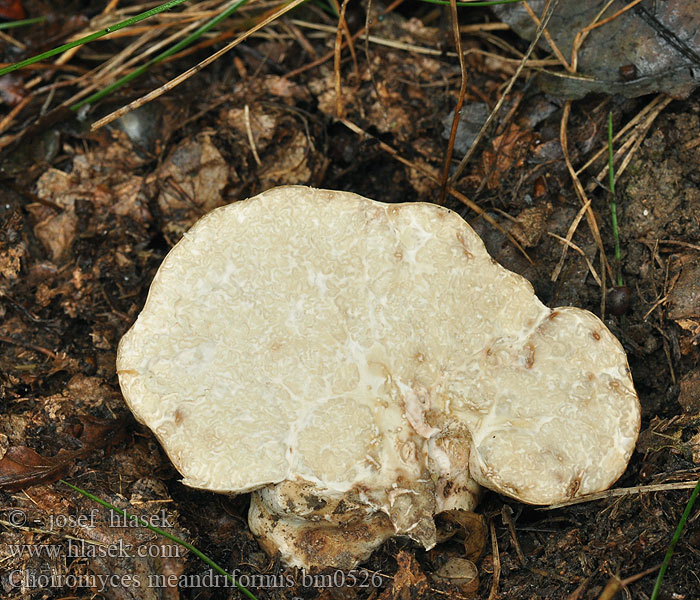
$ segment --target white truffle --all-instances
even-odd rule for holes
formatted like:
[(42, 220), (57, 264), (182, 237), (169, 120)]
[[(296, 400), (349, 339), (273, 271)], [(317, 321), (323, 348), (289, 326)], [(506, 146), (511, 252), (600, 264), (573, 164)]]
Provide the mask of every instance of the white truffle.
[(144, 310), (120, 342), (117, 364), (123, 395), (137, 419), (152, 429), (189, 487), (236, 493), (255, 490), (249, 522), (267, 549), (280, 551), (286, 563), (301, 566), (354, 566), (391, 534), (406, 534), (428, 548), (435, 544), (434, 515), (444, 510), (475, 508), (480, 484), (526, 503), (548, 504), (609, 487), (624, 471), (639, 432), (640, 411), (622, 346), (595, 315), (577, 308), (548, 309), (537, 299), (529, 282), (492, 261), (478, 236), (458, 215), (442, 207), (426, 203), (384, 204), (351, 194), (290, 185), (214, 210), (200, 220), (169, 253), (154, 279)]

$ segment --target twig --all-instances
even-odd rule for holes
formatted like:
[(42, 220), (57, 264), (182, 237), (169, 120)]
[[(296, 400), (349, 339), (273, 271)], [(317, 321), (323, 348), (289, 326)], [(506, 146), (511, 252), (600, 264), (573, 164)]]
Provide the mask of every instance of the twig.
[(693, 250), (700, 251), (700, 245), (693, 244), (676, 240), (660, 239), (656, 242), (663, 244), (675, 245), (688, 248)]
[(597, 600), (611, 600), (621, 589), (625, 588), (630, 584), (658, 570), (661, 565), (657, 565), (639, 573), (622, 580), (615, 576), (605, 587)]
[(576, 498), (537, 509), (538, 510), (551, 510), (582, 503), (590, 502), (617, 497), (621, 497), (629, 495), (686, 489), (690, 489), (696, 487), (699, 481), (670, 483), (662, 484), (655, 484), (625, 488), (619, 488), (586, 495)]
[[(349, 32), (345, 18), (346, 11), (349, 0), (343, 0), (342, 6), (339, 11), (339, 16), (336, 34), (334, 60), (335, 89), (336, 97), (336, 118), (342, 118), (344, 113), (343, 109), (340, 66), (341, 62), (342, 37), (345, 30), (347, 34), (346, 37), (348, 45), (352, 52), (353, 57), (357, 67), (357, 62), (352, 43), (352, 37)], [(335, 4), (337, 8), (337, 0), (334, 0)]]
[(330, 0), (333, 4), (339, 16), (338, 24), (337, 27), (342, 29), (345, 36), (348, 48), (350, 52), (354, 67), (355, 76), (358, 82), (360, 78), (359, 65), (356, 52), (354, 45), (354, 37), (350, 32), (345, 15), (346, 10), (349, 0), (343, 0), (344, 7), (342, 10), (338, 5), (338, 0)]
[[(335, 52), (334, 50), (305, 65), (287, 73), (283, 77), (287, 79), (294, 77), (306, 71), (321, 65), (334, 56)], [(380, 14), (384, 15), (391, 12), (406, 0), (395, 0)], [(366, 32), (364, 26), (351, 36), (353, 41)]]
[(440, 188), (439, 200), (439, 204), (443, 205), (445, 200), (449, 178), (449, 171), (451, 163), (457, 131), (460, 122), (461, 112), (466, 93), (468, 77), (462, 47), (461, 36), (457, 11), (456, 0), (450, 0), (450, 10), (456, 51), (457, 51), (460, 68), (461, 80), (458, 98), (454, 111), (453, 119), (447, 149), (445, 156)]
[(58, 358), (58, 355), (51, 351), (47, 349), (37, 345), (31, 343), (23, 342), (4, 336), (0, 336), (0, 342), (17, 346), (32, 350), (43, 354), (55, 360)]
[(501, 570), (500, 556), (497, 539), (495, 528), (494, 520), (490, 519), (489, 524), (491, 537), (491, 541), (493, 561), (493, 578), (489, 595), (487, 600), (496, 600), (498, 597), (498, 592)]
[[(574, 72), (571, 66), (567, 61), (546, 28), (543, 28), (543, 34), (554, 53), (567, 71)], [(529, 5), (527, 1), (523, 0), (522, 4), (528, 13), (530, 17), (535, 23), (536, 26), (540, 27), (540, 20)]]
[[(616, 19), (623, 14), (644, 0), (633, 0), (633, 1), (607, 18), (597, 22), (588, 26), (581, 31), (587, 33), (597, 28), (607, 24), (612, 21)], [(610, 6), (611, 2), (607, 5)]]
[(522, 566), (527, 568), (528, 564), (519, 542), (512, 516), (513, 512), (510, 506), (503, 504), (501, 511), (501, 516), (502, 520), (508, 529), (518, 557)]

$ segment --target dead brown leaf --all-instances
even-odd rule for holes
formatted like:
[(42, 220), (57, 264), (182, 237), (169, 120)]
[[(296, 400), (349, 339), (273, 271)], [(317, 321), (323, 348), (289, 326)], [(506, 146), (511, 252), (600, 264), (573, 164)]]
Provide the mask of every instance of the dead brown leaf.
[(205, 133), (195, 139), (188, 139), (184, 141), (173, 150), (160, 169), (158, 176), (160, 187), (158, 204), (165, 217), (172, 216), (177, 212), (187, 214), (184, 225), (189, 226), (201, 215), (223, 204), (222, 192), (228, 181), (229, 167), (222, 155), (213, 143), (210, 135)]
[(108, 454), (113, 446), (125, 440), (126, 436), (125, 420), (106, 421), (84, 416), (78, 430), (78, 438), (82, 444), (82, 449), (72, 452), (61, 449), (54, 457), (46, 457), (25, 446), (9, 446), (0, 462), (0, 489), (9, 492), (16, 491), (40, 484), (54, 482), (66, 476), (77, 459), (87, 456), (102, 448)]
[(535, 138), (534, 134), (529, 130), (525, 131), (512, 123), (506, 132), (493, 138), (488, 148), (484, 150), (481, 163), (482, 176), (487, 177), (487, 189), (496, 189), (500, 187), (506, 175), (512, 168), (522, 166), (529, 149)]
[(11, 492), (42, 483), (53, 482), (65, 476), (69, 470), (74, 457), (72, 453), (61, 452), (55, 457), (43, 457), (30, 448), (23, 446), (10, 446), (0, 461), (0, 489)]

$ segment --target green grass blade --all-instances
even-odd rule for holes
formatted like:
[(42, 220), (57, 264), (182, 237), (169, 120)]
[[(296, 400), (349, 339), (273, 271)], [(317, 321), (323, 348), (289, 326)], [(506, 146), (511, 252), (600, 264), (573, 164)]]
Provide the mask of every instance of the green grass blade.
[(74, 41), (63, 45), (25, 60), (0, 69), (0, 76), (25, 67), (64, 52), (75, 47), (88, 43), (115, 31), (122, 29), (181, 4), (188, 0), (170, 0), (163, 4), (126, 20)]
[(623, 286), (623, 282), (621, 270), (621, 253), (616, 204), (615, 182), (615, 178), (613, 160), (613, 131), (612, 112), (609, 112), (608, 119), (608, 166), (609, 184), (611, 195), (610, 205), (611, 215), (611, 219), (615, 248), (615, 255), (617, 275), (617, 282), (618, 286)]
[(108, 502), (97, 497), (83, 489), (69, 483), (64, 480), (58, 480), (75, 491), (99, 504), (116, 512), (130, 521), (136, 518), (141, 525), (170, 540), (186, 548), (198, 557), (204, 562), (233, 583), (245, 596), (251, 600), (257, 600), (256, 596), (252, 594), (249, 590), (238, 583), (234, 578), (215, 562), (189, 543), (171, 534), (164, 530), (152, 525), (142, 518), (132, 515)]
[(220, 22), (228, 17), (250, 0), (238, 0), (211, 20), (203, 25), (188, 36), (176, 44), (145, 63), (130, 73), (101, 90), (71, 106), (71, 110), (77, 110), (87, 104), (92, 104), (110, 93), (141, 75), (153, 65), (158, 63), (181, 50), (189, 45)]
[(689, 517), (696, 500), (700, 492), (700, 478), (698, 481), (689, 499), (683, 514), (676, 529), (671, 542), (668, 548), (658, 575), (650, 600), (657, 600), (660, 591), (663, 578), (668, 567), (676, 545), (680, 538), (685, 525)]
[(41, 23), (46, 20), (46, 16), (42, 16), (33, 18), (18, 20), (2, 23), (0, 23), (0, 30), (4, 30)]

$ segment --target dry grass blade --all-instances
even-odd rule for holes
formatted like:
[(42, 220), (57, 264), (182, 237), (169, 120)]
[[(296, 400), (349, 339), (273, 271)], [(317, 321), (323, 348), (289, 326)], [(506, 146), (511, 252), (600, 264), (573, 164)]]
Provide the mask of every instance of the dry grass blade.
[[(613, 138), (613, 142), (617, 143), (620, 140), (624, 138), (628, 131), (633, 130), (627, 138), (627, 141), (620, 145), (615, 155), (615, 161), (624, 152), (624, 148), (628, 147), (633, 142), (629, 142), (630, 138), (634, 137), (634, 130), (651, 110), (654, 110), (658, 105), (666, 96), (663, 94), (659, 94), (653, 99), (617, 132)], [(579, 176), (597, 160), (608, 152), (608, 145), (607, 140), (599, 150), (580, 167), (575, 173)], [(607, 164), (605, 171), (607, 173)]]
[(608, 582), (598, 598), (598, 600), (611, 600), (621, 590), (626, 588), (630, 584), (641, 579), (646, 576), (659, 570), (660, 566), (659, 564), (637, 574), (629, 577), (621, 581), (618, 577), (614, 577)]
[[(657, 104), (647, 117), (642, 124), (638, 126), (627, 142), (631, 142), (631, 147), (614, 173), (616, 181), (623, 173), (640, 147), (653, 123), (660, 114), (674, 99), (670, 97), (665, 96), (661, 102)], [(608, 175), (608, 168), (607, 164), (595, 178), (597, 182), (601, 182)]]
[[(575, 190), (582, 204), (582, 210), (585, 210), (586, 219), (601, 256), (604, 266), (604, 271), (608, 272), (610, 277), (614, 282), (614, 275), (606, 256), (599, 228), (585, 191), (572, 165), (568, 150), (567, 126), (571, 108), (571, 101), (567, 101), (563, 111), (560, 126), (560, 141), (563, 154), (567, 168), (573, 181)], [(571, 240), (579, 221), (575, 221), (575, 227), (571, 228), (566, 239)], [(562, 253), (563, 253), (559, 263), (563, 262), (568, 246), (564, 246)], [(552, 275), (552, 280), (555, 281), (559, 274), (561, 268)]]
[(585, 28), (577, 32), (577, 33), (572, 44), (571, 65), (573, 69), (573, 73), (577, 71), (578, 63), (578, 53), (581, 46), (594, 26), (599, 22), (603, 15), (612, 4), (614, 0), (608, 0), (608, 2), (604, 5), (590, 24)]
[[(599, 27), (607, 24), (620, 16), (644, 0), (633, 0), (633, 1), (609, 17), (588, 26), (582, 30), (583, 33), (587, 33)], [(606, 8), (613, 3), (608, 3)]]
[(445, 157), (439, 197), (439, 204), (444, 205), (449, 177), (449, 173), (454, 147), (457, 132), (460, 120), (462, 107), (466, 93), (468, 76), (462, 46), (457, 9), (456, 0), (450, 0), (450, 10), (455, 46), (458, 55), (461, 77), (460, 89), (457, 103), (455, 107), (448, 145)]
[[(342, 40), (343, 32), (345, 32), (348, 46), (351, 50), (352, 56), (355, 63), (356, 72), (359, 72), (353, 42), (345, 18), (346, 11), (349, 0), (343, 0), (342, 6), (339, 11), (339, 16), (337, 28), (335, 44), (334, 65), (336, 104), (336, 118), (342, 118), (344, 112), (343, 107), (341, 84), (341, 73), (340, 69), (341, 59)], [(334, 1), (336, 8), (338, 3)]]
[(170, 81), (164, 85), (97, 121), (91, 127), (92, 132), (108, 124), (141, 106), (159, 97), (197, 73), (228, 52), (262, 28), (306, 1), (307, 0), (292, 0), (248, 30), (233, 41), (207, 58)]
[(551, 281), (555, 282), (558, 278), (564, 264), (567, 251), (567, 248), (572, 246), (572, 239), (574, 234), (578, 227), (579, 223), (590, 206), (590, 200), (587, 200), (581, 208), (571, 223), (567, 232), (566, 238), (564, 238), (565, 246), (560, 257), (560, 259), (555, 267), (551, 276)]
[[(118, 31), (108, 37), (119, 36), (123, 33), (132, 36), (141, 31), (140, 35), (119, 52), (112, 56), (108, 60), (89, 71), (64, 64), (80, 47), (75, 48), (62, 54), (53, 65), (42, 63), (28, 67), (33, 68), (39, 65), (44, 69), (57, 69), (76, 72), (80, 75), (71, 79), (62, 78), (33, 90), (28, 96), (28, 100), (34, 100), (46, 94), (49, 99), (59, 88), (84, 86), (80, 91), (61, 103), (58, 108), (67, 108), (94, 92), (116, 80), (133, 66), (144, 61), (163, 47), (183, 38), (189, 33), (206, 22), (207, 19), (218, 14), (226, 3), (224, 0), (211, 0), (188, 8), (181, 12), (172, 14), (162, 13), (152, 18), (155, 22), (145, 27), (132, 27), (126, 32)], [(117, 19), (125, 20), (144, 7), (137, 6), (110, 14), (105, 10), (87, 26), (71, 38), (80, 39), (90, 32), (105, 26)], [(0, 125), (0, 132), (11, 126), (17, 113), (22, 107), (16, 107), (16, 111), (6, 117)], [(35, 78), (24, 85), (25, 89), (31, 90), (45, 81), (45, 78)], [(0, 149), (16, 140), (17, 136), (1, 138)], [(159, 41), (152, 41), (169, 29), (174, 29), (174, 33)], [(144, 47), (144, 51), (137, 55), (138, 50)], [(24, 130), (17, 135), (23, 135)]]
[(494, 522), (491, 518), (489, 524), (491, 539), (493, 562), (493, 578), (488, 600), (496, 600), (498, 597), (498, 592), (501, 570), (500, 556)]
[(478, 145), (501, 108), (525, 66), (530, 56), (539, 42), (544, 30), (548, 23), (559, 0), (548, 0), (544, 10), (544, 16), (541, 21), (534, 38), (520, 62), (515, 72), (509, 81), (506, 87), (498, 101), (482, 126), (473, 143), (469, 150), (463, 158), (450, 179), (450, 183), (454, 183), (460, 175), (473, 155)]
[[(602, 287), (602, 282), (596, 270), (588, 258), (583, 250), (577, 245), (570, 240), (566, 238), (560, 236), (551, 232), (546, 232), (551, 236), (565, 244), (571, 248), (583, 257), (594, 279), (599, 286)], [(556, 266), (560, 270), (561, 268), (560, 263)]]
[(583, 496), (562, 502), (543, 507), (537, 510), (551, 510), (578, 504), (606, 499), (646, 493), (660, 492), (676, 490), (692, 489), (697, 485), (697, 481), (690, 481), (688, 482), (680, 482), (661, 484), (655, 484), (625, 488), (617, 488)]
[[(555, 55), (567, 71), (573, 72), (573, 68), (569, 64), (545, 26), (543, 29), (543, 34)], [(522, 4), (537, 27), (541, 26), (540, 20), (531, 8), (526, 0), (523, 0)]]

